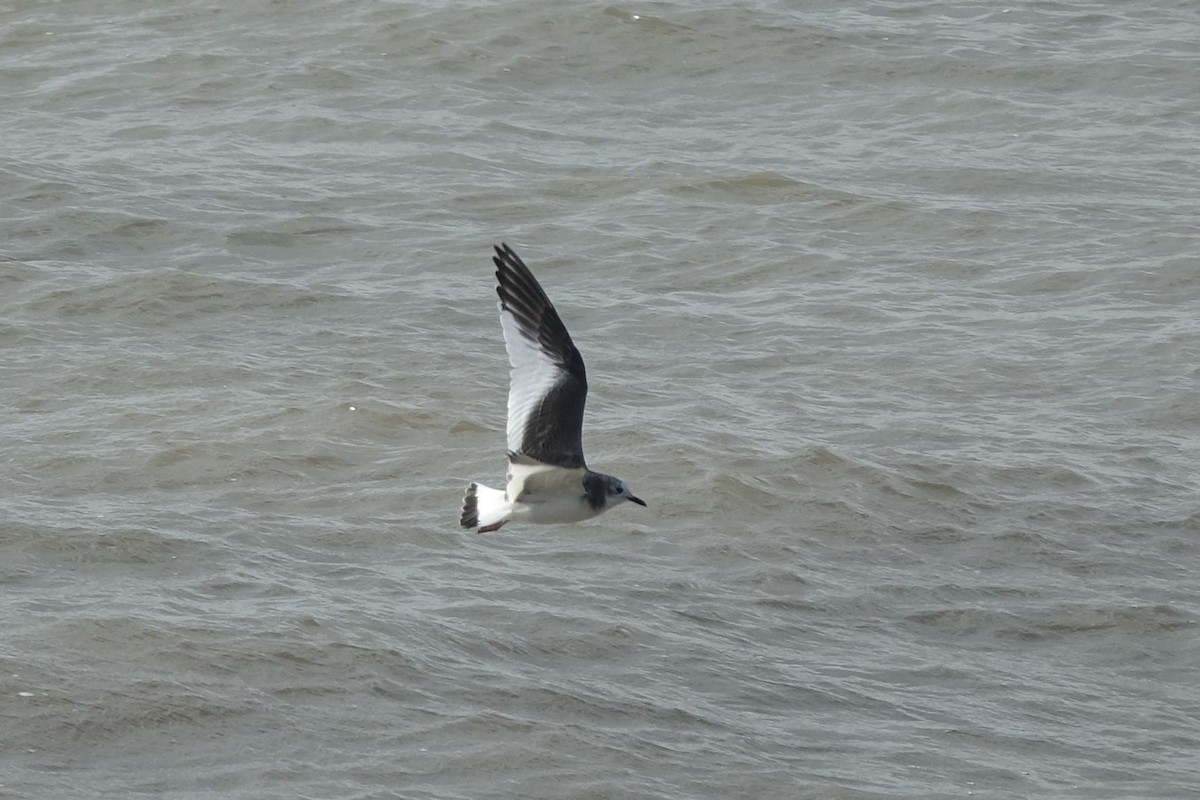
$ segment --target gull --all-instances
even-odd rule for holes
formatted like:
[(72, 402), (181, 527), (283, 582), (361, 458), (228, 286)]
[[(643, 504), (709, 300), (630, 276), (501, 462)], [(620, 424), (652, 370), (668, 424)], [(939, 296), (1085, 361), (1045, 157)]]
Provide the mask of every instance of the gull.
[(508, 245), (501, 243), (494, 256), (501, 325), (511, 366), (507, 424), (508, 468), (504, 491), (472, 482), (465, 492), (460, 525), (483, 533), (495, 531), (510, 520), (533, 523), (570, 523), (592, 518), (625, 501), (646, 506), (621, 479), (587, 469), (582, 448), (582, 425), (587, 388), (584, 362), (550, 300), (526, 265)]

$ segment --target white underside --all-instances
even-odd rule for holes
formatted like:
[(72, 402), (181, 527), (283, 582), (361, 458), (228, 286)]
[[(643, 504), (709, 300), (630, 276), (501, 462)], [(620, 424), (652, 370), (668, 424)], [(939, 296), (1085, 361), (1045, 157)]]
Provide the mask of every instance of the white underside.
[(578, 522), (598, 515), (606, 508), (594, 509), (587, 503), (582, 484), (585, 469), (569, 469), (540, 464), (510, 464), (506, 490), (502, 491), (477, 484), (476, 497), (479, 524), (482, 528), (506, 520), (543, 524)]

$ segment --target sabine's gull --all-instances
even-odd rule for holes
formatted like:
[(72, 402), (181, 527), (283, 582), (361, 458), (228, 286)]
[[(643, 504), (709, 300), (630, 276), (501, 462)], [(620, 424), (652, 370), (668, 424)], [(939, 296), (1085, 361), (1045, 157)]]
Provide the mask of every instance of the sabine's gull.
[(460, 523), (462, 527), (491, 533), (510, 520), (534, 523), (569, 523), (594, 517), (626, 500), (646, 506), (621, 479), (586, 468), (581, 439), (587, 384), (584, 363), (557, 311), (529, 269), (511, 248), (503, 243), (494, 249), (501, 324), (511, 367), (507, 425), (508, 469), (504, 491), (472, 482), (466, 490)]

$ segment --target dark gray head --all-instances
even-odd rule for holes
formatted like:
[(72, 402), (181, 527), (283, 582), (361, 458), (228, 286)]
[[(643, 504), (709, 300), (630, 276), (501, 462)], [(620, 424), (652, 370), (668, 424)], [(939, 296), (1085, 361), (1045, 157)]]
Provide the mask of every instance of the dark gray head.
[(641, 506), (646, 507), (646, 503), (642, 500), (634, 495), (628, 486), (623, 480), (610, 476), (604, 475), (607, 506), (611, 507), (627, 500)]
[(612, 476), (589, 471), (584, 477), (583, 483), (587, 500), (593, 509), (604, 510), (627, 500), (645, 507), (646, 503), (633, 495), (628, 486), (624, 481)]

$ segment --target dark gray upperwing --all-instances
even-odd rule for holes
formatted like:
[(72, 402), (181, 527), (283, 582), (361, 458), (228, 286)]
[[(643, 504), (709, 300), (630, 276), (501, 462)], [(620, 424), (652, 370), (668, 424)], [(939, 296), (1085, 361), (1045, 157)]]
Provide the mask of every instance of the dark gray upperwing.
[[(533, 351), (527, 354), (524, 347), (515, 348), (513, 342), (508, 343), (513, 369), (510, 398), (509, 449), (514, 453), (550, 465), (572, 468), (585, 467), (581, 436), (587, 388), (586, 372), (583, 360), (550, 300), (525, 264), (506, 243), (495, 248), (497, 291), (502, 312), (509, 314), (516, 332)], [(511, 416), (515, 413), (520, 415), (515, 425)], [(512, 335), (505, 324), (506, 338)]]

